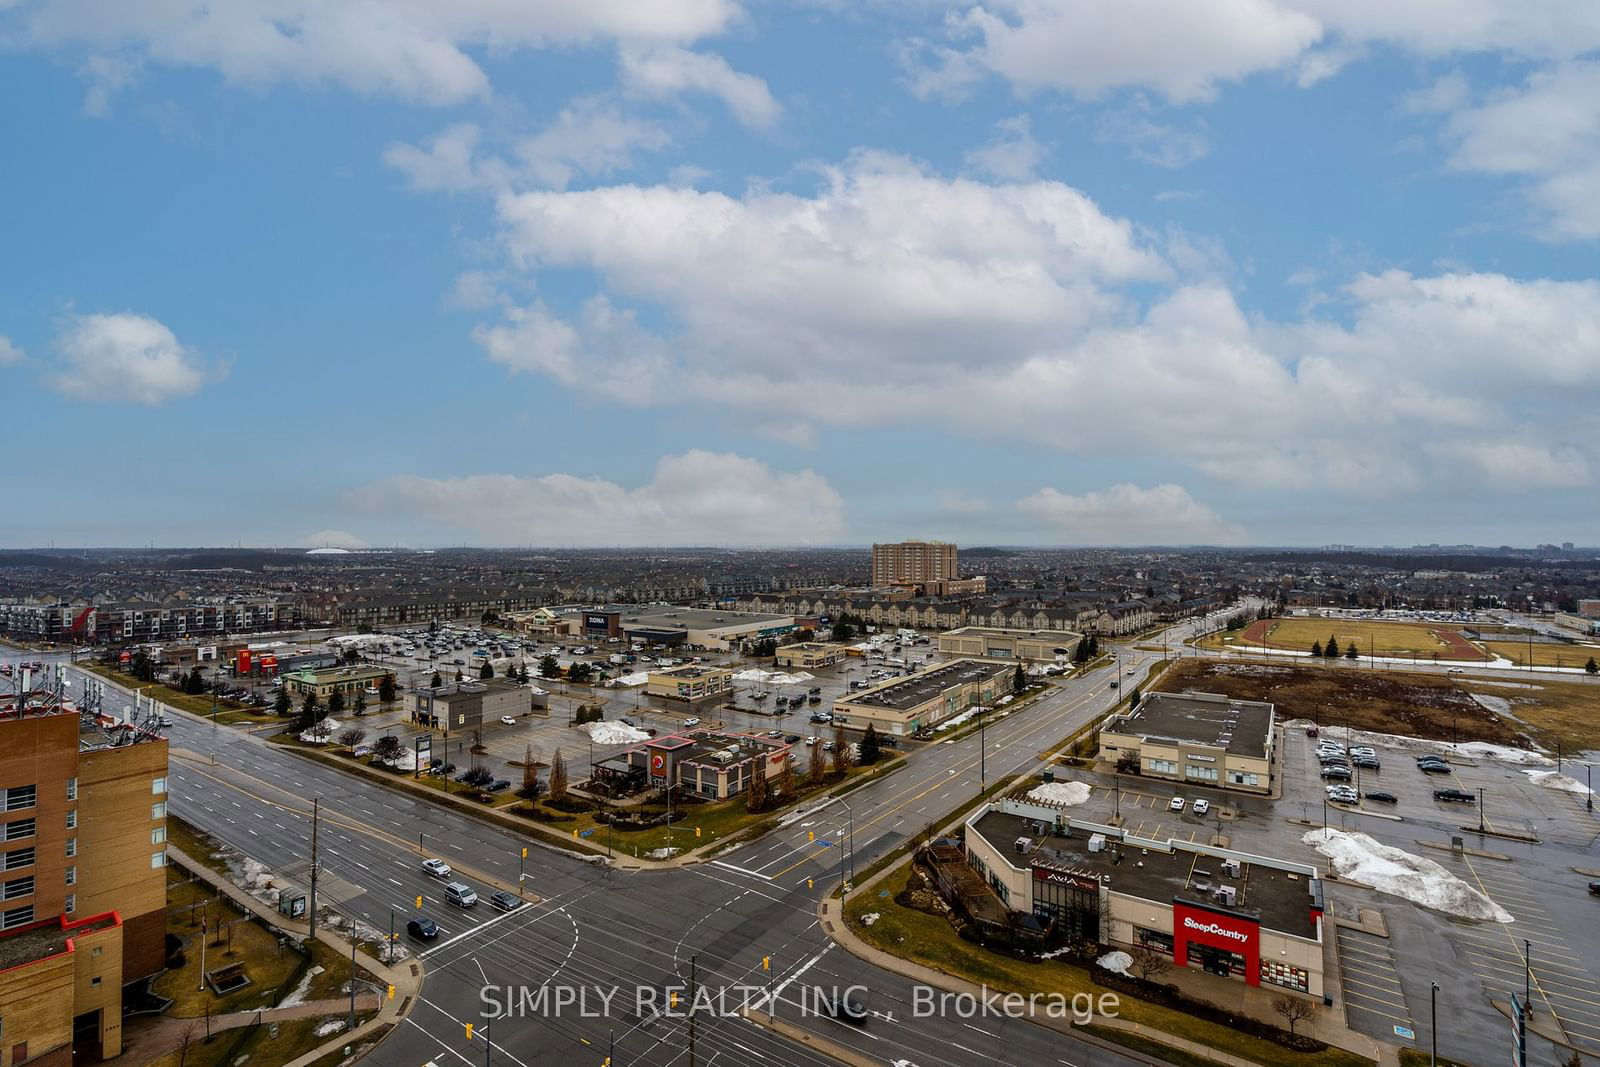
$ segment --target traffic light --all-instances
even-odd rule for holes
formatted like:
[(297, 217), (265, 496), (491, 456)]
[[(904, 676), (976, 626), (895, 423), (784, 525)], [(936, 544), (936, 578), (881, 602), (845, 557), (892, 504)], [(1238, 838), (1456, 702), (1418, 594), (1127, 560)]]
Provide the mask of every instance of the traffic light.
[(468, 1021), (465, 1025), (465, 1030), (466, 1038), (468, 1041), (472, 1040), (475, 1026), (475, 1024)]
[(391, 983), (387, 985), (387, 999), (393, 1000), (395, 995), (395, 985)]
[(808, 842), (815, 842), (816, 838), (815, 831), (808, 831)]
[(696, 838), (701, 838), (701, 827), (696, 825), (695, 830), (695, 834)]
[(807, 882), (807, 886), (808, 890), (814, 888), (814, 879), (809, 877), (808, 876)]
[(676, 1009), (679, 995), (676, 991), (670, 992), (669, 1003), (669, 1009)]
[(415, 906), (419, 911), (423, 906), (423, 901), (424, 899), (422, 895), (417, 895), (415, 899)]
[(528, 848), (525, 846), (521, 848), (521, 858), (526, 859), (528, 854)]
[(762, 966), (763, 971), (770, 971), (771, 958), (770, 954), (763, 957)]

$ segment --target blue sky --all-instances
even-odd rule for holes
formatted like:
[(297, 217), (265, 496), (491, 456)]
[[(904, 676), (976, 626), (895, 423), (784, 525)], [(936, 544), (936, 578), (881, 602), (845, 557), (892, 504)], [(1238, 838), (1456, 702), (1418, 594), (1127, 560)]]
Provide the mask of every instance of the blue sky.
[(0, 544), (834, 544), (928, 535), (977, 544), (1600, 542), (1600, 259), (1600, 9), (1571, 3), (1269, 0), (747, 2), (422, 3), (16, 1), (0, 5), (0, 235), (0, 381), (13, 442)]

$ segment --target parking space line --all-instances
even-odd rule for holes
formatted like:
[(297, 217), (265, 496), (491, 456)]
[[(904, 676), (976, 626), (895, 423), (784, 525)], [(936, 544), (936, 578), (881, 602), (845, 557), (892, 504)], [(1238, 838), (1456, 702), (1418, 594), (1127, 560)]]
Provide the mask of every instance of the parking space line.
[[(1401, 992), (1398, 983), (1394, 983), (1394, 988), (1390, 989), (1358, 979), (1350, 978), (1347, 971), (1342, 982), (1347, 985), (1355, 985), (1381, 993), (1392, 994)], [(1384, 999), (1367, 993), (1360, 994), (1376, 1000)], [(1403, 1004), (1397, 1004), (1393, 1001), (1385, 1001), (1395, 1006), (1403, 1007)]]
[(1412, 1021), (1409, 1016), (1397, 1016), (1385, 1011), (1359, 1004), (1355, 1004), (1347, 1002), (1347, 1009), (1366, 1012), (1409, 1025)]

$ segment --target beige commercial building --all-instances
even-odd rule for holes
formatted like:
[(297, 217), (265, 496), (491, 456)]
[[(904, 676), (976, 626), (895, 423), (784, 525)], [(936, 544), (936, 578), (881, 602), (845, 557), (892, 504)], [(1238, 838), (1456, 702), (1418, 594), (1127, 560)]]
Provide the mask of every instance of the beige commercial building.
[(954, 579), (958, 578), (958, 549), (953, 543), (930, 541), (908, 541), (896, 543), (874, 544), (872, 550), (872, 586), (884, 587), (899, 583), (914, 583)]
[(967, 862), (980, 874), (1010, 911), (1032, 914), (1064, 935), (1095, 942), (1152, 950), (1170, 958), (1175, 966), (1203, 971), (1218, 978), (1320, 998), (1324, 995), (1323, 886), (1316, 867), (1177, 840), (1131, 839), (1115, 828), (1067, 819), (1060, 808), (1009, 797), (979, 810), (966, 823)]
[(1100, 733), (1100, 758), (1148, 777), (1263, 794), (1270, 792), (1276, 732), (1274, 706), (1268, 703), (1233, 699), (1221, 694), (1188, 693), (1147, 693), (1137, 709), (1107, 720)]
[(647, 788), (665, 788), (670, 781), (674, 787), (708, 799), (726, 799), (746, 791), (759, 766), (770, 791), (780, 793), (785, 771), (790, 765), (790, 745), (783, 740), (752, 734), (697, 731), (655, 738), (595, 763), (595, 777), (625, 791)]
[(846, 654), (844, 645), (816, 642), (804, 642), (780, 647), (777, 651), (775, 661), (777, 666), (810, 670), (831, 666), (839, 662)]
[(1082, 635), (1064, 631), (1039, 631), (981, 627), (962, 627), (938, 635), (939, 651), (948, 655), (990, 659), (1022, 660), (1034, 663), (1046, 663), (1071, 660)]
[(283, 674), (281, 678), (284, 689), (292, 698), (303, 699), (306, 694), (315, 692), (318, 702), (325, 705), (334, 692), (342, 693), (347, 708), (353, 705), (356, 694), (369, 688), (378, 690), (386, 677), (392, 683), (395, 677), (394, 670), (375, 666), (358, 665), (354, 666), (304, 670)]
[(731, 687), (733, 671), (727, 669), (696, 664), (684, 664), (652, 672), (647, 675), (646, 691), (649, 696), (682, 701), (691, 703), (714, 698), (728, 692)]
[(978, 659), (961, 659), (927, 668), (909, 676), (894, 678), (834, 701), (832, 726), (863, 731), (870, 725), (877, 733), (903, 737), (929, 729), (975, 706), (990, 705), (1010, 691), (1015, 673), (1014, 665)]

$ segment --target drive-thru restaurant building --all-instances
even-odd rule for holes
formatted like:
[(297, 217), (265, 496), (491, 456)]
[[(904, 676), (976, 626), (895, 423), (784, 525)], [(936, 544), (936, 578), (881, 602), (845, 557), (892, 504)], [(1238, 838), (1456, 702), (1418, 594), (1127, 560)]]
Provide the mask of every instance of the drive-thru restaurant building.
[(968, 863), (985, 878), (1009, 910), (1032, 913), (1067, 934), (1102, 943), (1147, 948), (1171, 957), (1174, 965), (1201, 970), (1225, 979), (1287, 990), (1318, 998), (1324, 997), (1323, 888), (1315, 867), (1187, 842), (1139, 839), (1114, 828), (1068, 819), (1060, 808), (1008, 797), (979, 810), (967, 821), (965, 840)]

